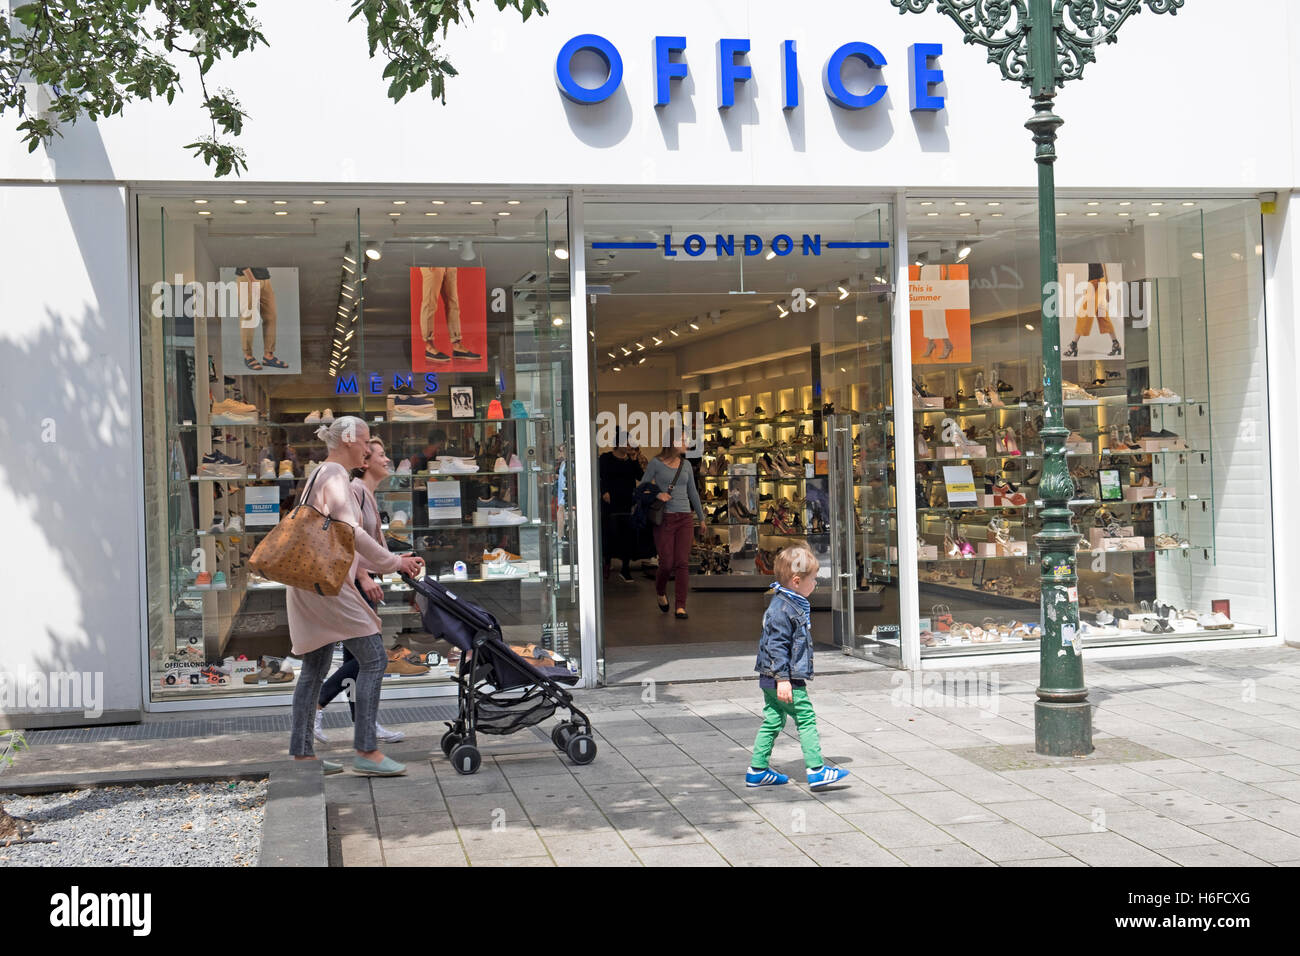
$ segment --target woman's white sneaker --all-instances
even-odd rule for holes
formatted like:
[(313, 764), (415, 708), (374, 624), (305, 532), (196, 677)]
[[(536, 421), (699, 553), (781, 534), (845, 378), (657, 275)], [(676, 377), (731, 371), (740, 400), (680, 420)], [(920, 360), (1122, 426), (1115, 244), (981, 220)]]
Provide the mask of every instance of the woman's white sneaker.
[(388, 730), (376, 721), (375, 730), (377, 739), (383, 742), (392, 743), (403, 741), (406, 738), (404, 732)]
[(323, 730), (323, 710), (318, 709), (315, 714), (314, 729), (314, 736), (317, 741), (324, 743), (328, 743), (329, 739)]

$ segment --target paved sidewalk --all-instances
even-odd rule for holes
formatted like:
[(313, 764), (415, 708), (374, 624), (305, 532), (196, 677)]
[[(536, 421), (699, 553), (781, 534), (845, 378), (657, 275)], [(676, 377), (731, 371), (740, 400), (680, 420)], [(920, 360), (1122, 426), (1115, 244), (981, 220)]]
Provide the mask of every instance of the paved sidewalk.
[[(404, 725), (411, 738), (388, 751), (410, 764), (406, 778), (372, 780), (345, 774), (325, 782), (333, 860), (344, 865), (1055, 865), (1250, 866), (1300, 864), (1300, 650), (1274, 648), (1190, 653), (1088, 664), (1086, 672), (1095, 709), (1096, 756), (1080, 760), (1038, 758), (1033, 752), (1034, 665), (914, 674), (882, 671), (820, 678), (812, 686), (826, 757), (853, 771), (849, 786), (813, 795), (804, 784), (797, 739), (789, 730), (777, 744), (773, 765), (793, 775), (789, 786), (749, 791), (742, 784), (762, 700), (755, 681), (658, 686), (650, 703), (639, 688), (612, 688), (580, 694), (598, 735), (599, 756), (589, 767), (572, 766), (538, 733), (481, 739), (486, 759), (476, 776), (459, 776), (437, 750), (439, 723)], [(130, 765), (174, 766), (271, 760), (284, 752), (283, 734), (252, 733), (209, 740), (159, 740), (47, 745), (24, 757), (17, 776)], [(943, 687), (914, 684), (945, 676), (981, 679)], [(346, 734), (336, 729), (325, 752), (347, 754)]]

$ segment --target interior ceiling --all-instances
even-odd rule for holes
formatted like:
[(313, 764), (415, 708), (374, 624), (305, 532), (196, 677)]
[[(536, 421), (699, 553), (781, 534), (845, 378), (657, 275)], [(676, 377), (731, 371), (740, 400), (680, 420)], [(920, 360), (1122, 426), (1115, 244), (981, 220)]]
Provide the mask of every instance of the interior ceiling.
[[(483, 266), (489, 287), (514, 288), (516, 322), (546, 321), (549, 301), (557, 315), (568, 313), (569, 263), (553, 254), (567, 239), (564, 198), (515, 200), (508, 196), (442, 199), (426, 196), (325, 199), (290, 194), (278, 197), (192, 196), (140, 201), (142, 216), (161, 206), (168, 230), (189, 224), (217, 267), (254, 262), (300, 269), (304, 363), (323, 369), (327, 366), (347, 249), (360, 241), (381, 243), (382, 259), (367, 264), (364, 355), (369, 367), (399, 367), (407, 358), (410, 267), (422, 265)], [(664, 341), (654, 352), (678, 348), (773, 315), (797, 287), (839, 303), (841, 283), (853, 293), (865, 292), (877, 276), (888, 278), (888, 250), (823, 250), (820, 256), (801, 256), (797, 244), (803, 234), (820, 234), (824, 240), (891, 238), (889, 207), (880, 204), (594, 203), (586, 208), (587, 241), (662, 241), (670, 233), (679, 255), (667, 258), (660, 250), (587, 250), (587, 285), (600, 288), (591, 315), (598, 365), (639, 340), (649, 349), (656, 334)], [(917, 199), (906, 201), (910, 259), (952, 262), (959, 247), (970, 244), (972, 272), (1036, 255), (1037, 205), (1030, 199)], [(1072, 241), (1129, 233), (1134, 227), (1204, 211), (1230, 201), (1058, 199), (1058, 237), (1064, 252)], [(738, 248), (747, 232), (769, 239), (782, 232), (794, 237), (797, 249), (787, 257), (713, 255), (714, 235), (735, 235)], [(689, 258), (679, 245), (691, 232), (704, 236), (710, 247), (704, 256)], [(472, 242), (473, 256), (466, 261), (451, 245)]]

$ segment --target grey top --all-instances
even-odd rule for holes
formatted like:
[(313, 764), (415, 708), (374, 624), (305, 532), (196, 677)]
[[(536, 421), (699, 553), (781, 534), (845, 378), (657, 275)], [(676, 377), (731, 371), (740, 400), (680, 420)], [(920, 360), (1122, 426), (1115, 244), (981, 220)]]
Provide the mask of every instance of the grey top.
[[(673, 491), (671, 499), (665, 503), (665, 513), (688, 513), (693, 510), (699, 517), (701, 521), (705, 521), (705, 514), (695, 484), (692, 463), (683, 457), (681, 472)], [(643, 481), (652, 482), (665, 493), (673, 482), (676, 469), (665, 464), (658, 456), (651, 458), (642, 478)]]

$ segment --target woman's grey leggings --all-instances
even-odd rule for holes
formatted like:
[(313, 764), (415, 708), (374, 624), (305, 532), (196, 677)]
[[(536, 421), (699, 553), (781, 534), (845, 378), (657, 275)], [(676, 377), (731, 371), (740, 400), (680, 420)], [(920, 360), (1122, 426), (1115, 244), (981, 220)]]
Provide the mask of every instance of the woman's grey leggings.
[[(354, 728), (354, 747), (357, 751), (368, 752), (378, 749), (375, 731), (379, 704), (381, 683), (387, 666), (387, 659), (380, 633), (343, 641), (344, 645), (358, 661), (359, 669), (353, 691), (355, 707)], [(293, 756), (314, 756), (313, 735), (315, 714), (320, 694), (332, 657), (334, 645), (332, 643), (304, 655), (302, 667), (293, 696), (290, 751)]]

